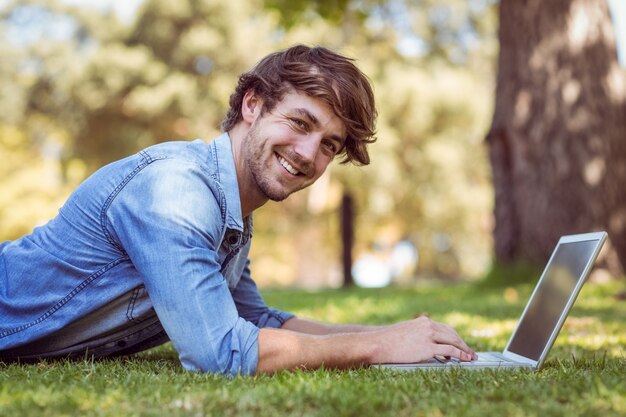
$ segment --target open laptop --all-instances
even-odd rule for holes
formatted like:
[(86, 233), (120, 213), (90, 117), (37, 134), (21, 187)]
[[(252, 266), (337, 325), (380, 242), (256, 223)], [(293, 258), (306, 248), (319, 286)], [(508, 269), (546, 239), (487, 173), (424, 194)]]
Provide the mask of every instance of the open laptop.
[(530, 368), (536, 370), (542, 366), (583, 284), (590, 272), (598, 254), (607, 237), (606, 232), (595, 232), (561, 237), (556, 246), (536, 286), (506, 347), (503, 352), (477, 352), (478, 360), (471, 362), (461, 362), (457, 360), (437, 357), (425, 362), (404, 364), (381, 364), (380, 367), (405, 370), (428, 369), (444, 369), (452, 367), (475, 368)]

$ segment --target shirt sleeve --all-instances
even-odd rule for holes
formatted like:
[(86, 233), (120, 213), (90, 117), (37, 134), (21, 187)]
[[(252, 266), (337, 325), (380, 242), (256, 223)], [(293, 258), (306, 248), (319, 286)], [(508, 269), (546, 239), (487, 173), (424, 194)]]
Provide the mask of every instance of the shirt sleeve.
[(218, 250), (223, 234), (225, 210), (219, 203), (225, 199), (218, 184), (194, 163), (171, 159), (153, 162), (129, 180), (110, 205), (106, 214), (107, 226), (142, 277), (158, 317), (178, 353), (182, 364), (187, 370), (233, 375), (254, 373), (258, 362), (258, 327), (240, 317), (227, 284), (221, 273)]
[(248, 260), (245, 267), (239, 282), (236, 287), (232, 292), (233, 298), (237, 308), (239, 315), (248, 321), (253, 323), (260, 328), (266, 327), (279, 328), (289, 319), (296, 316), (292, 314), (268, 307), (259, 292), (256, 284), (251, 277)]

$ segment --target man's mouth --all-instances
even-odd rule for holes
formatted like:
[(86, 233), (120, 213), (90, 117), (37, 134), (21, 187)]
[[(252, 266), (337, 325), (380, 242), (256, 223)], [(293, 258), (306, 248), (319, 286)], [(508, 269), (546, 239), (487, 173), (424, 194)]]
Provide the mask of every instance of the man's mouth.
[(291, 174), (295, 176), (300, 175), (301, 173), (293, 167), (290, 163), (285, 160), (282, 156), (278, 155), (278, 160), (281, 165)]

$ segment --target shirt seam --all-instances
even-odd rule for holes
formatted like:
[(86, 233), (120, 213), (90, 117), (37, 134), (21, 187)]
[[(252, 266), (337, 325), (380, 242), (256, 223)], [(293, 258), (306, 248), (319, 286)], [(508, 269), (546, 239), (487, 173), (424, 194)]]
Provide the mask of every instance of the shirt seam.
[(127, 260), (127, 257), (121, 257), (111, 262), (92, 274), (69, 293), (43, 314), (32, 322), (4, 331), (0, 332), (0, 338), (2, 338), (24, 331), (46, 320), (60, 309), (79, 293), (95, 280), (114, 267)]
[[(231, 223), (233, 223), (237, 226), (237, 222), (231, 213), (230, 207), (227, 203), (226, 192), (222, 187), (222, 170), (220, 164), (220, 153), (218, 147), (217, 140), (219, 140), (221, 136), (212, 142), (211, 142), (209, 147), (211, 154), (213, 163), (215, 167), (215, 173), (211, 174), (214, 180), (217, 182), (224, 194), (224, 200), (226, 204), (226, 207), (225, 230), (229, 229), (238, 231), (237, 227), (231, 227)], [(242, 219), (242, 228), (244, 228), (243, 223), (246, 219)], [(234, 159), (231, 152), (230, 157), (233, 158), (233, 162), (234, 164)], [(234, 173), (236, 177), (236, 167)], [(230, 146), (230, 137), (228, 140)]]
[(220, 202), (219, 200), (221, 216), (222, 225), (222, 229), (221, 233), (224, 237), (229, 228), (228, 225), (228, 208), (229, 208), (226, 196), (226, 191), (222, 186), (221, 179), (219, 162), (219, 158), (217, 152), (217, 146), (214, 140), (210, 145), (209, 148), (215, 168), (214, 172), (207, 172), (209, 176), (213, 181), (219, 193)]
[(137, 153), (142, 157), (141, 163), (134, 168), (116, 187), (109, 195), (107, 199), (104, 203), (100, 213), (100, 226), (104, 234), (109, 242), (124, 254), (126, 254), (126, 252), (122, 246), (116, 242), (112, 235), (107, 228), (107, 212), (113, 201), (130, 181), (141, 171), (146, 167), (155, 161), (164, 159), (168, 159), (164, 156), (158, 157), (153, 157), (144, 150)]
[(134, 323), (140, 323), (146, 319), (137, 319), (133, 314), (137, 300), (139, 297), (140, 292), (146, 287), (142, 286), (140, 287), (135, 289), (132, 294), (131, 299), (127, 307), (126, 316), (128, 320)]

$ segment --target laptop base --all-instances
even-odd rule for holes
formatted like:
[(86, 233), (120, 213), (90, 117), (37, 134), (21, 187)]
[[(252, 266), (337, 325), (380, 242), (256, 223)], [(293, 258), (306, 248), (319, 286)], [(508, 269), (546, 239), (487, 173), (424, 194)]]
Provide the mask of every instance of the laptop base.
[(535, 368), (534, 364), (514, 361), (505, 357), (499, 352), (477, 352), (478, 360), (470, 362), (463, 362), (453, 359), (446, 360), (441, 358), (433, 358), (427, 361), (416, 363), (393, 364), (391, 363), (377, 365), (381, 368), (386, 369), (393, 369), (410, 371), (412, 370), (445, 369), (463, 368), (472, 369), (492, 369), (515, 368)]

